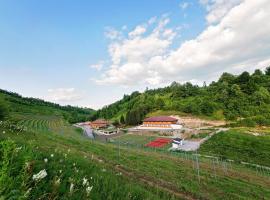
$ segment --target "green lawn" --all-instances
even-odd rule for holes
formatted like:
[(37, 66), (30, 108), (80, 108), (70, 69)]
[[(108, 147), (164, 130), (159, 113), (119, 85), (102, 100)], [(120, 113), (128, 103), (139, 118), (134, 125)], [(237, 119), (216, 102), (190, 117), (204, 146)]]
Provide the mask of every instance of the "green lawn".
[(151, 141), (157, 138), (157, 136), (148, 136), (142, 135), (130, 134), (126, 134), (112, 139), (113, 141), (122, 143), (137, 145), (145, 145)]
[(200, 149), (200, 153), (211, 155), (218, 156), (225, 159), (230, 159), (238, 161), (242, 161), (268, 166), (270, 167), (270, 135), (268, 134), (261, 136), (256, 136), (249, 134), (242, 130), (235, 129), (217, 134), (203, 144)]

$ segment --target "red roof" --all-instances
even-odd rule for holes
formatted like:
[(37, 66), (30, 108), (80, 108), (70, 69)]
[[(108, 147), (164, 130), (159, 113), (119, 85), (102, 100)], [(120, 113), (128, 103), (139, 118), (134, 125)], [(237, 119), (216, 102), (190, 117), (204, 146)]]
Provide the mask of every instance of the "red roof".
[(145, 122), (173, 122), (178, 121), (177, 119), (172, 117), (166, 116), (157, 116), (155, 117), (146, 118), (144, 121)]
[(109, 122), (105, 120), (101, 119), (98, 119), (90, 123), (97, 124), (109, 124)]

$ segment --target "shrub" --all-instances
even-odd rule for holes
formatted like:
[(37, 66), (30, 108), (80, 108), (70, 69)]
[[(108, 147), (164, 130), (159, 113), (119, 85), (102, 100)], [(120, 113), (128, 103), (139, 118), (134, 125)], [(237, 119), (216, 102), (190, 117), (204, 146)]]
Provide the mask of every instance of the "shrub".
[(241, 126), (251, 127), (255, 127), (256, 126), (256, 122), (254, 121), (250, 118), (248, 118), (240, 120), (237, 124)]
[(256, 123), (256, 124), (261, 126), (265, 125), (269, 125), (270, 124), (269, 120), (264, 117), (265, 116), (259, 115), (257, 117), (256, 115), (253, 119)]

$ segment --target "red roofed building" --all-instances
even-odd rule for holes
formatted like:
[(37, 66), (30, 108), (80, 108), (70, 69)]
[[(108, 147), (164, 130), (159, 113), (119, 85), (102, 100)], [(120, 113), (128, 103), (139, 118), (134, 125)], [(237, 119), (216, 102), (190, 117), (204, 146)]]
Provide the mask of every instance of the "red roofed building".
[(154, 117), (146, 118), (143, 122), (143, 126), (146, 127), (151, 127), (166, 128), (170, 128), (172, 125), (177, 124), (178, 120), (178, 119), (172, 117), (166, 116), (158, 116)]
[(105, 128), (109, 126), (110, 125), (109, 121), (107, 121), (103, 119), (97, 119), (97, 120), (90, 122), (90, 126), (95, 129)]

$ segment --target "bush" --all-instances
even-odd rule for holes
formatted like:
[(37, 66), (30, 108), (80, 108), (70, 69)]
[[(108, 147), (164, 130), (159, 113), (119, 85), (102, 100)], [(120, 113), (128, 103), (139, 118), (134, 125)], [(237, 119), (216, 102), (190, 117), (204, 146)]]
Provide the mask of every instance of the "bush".
[(270, 120), (265, 118), (264, 116), (260, 115), (256, 116), (252, 119), (257, 123), (257, 125), (263, 126), (264, 125), (270, 125)]
[(244, 119), (240, 120), (237, 124), (241, 126), (251, 127), (255, 127), (256, 126), (256, 122), (249, 118)]

